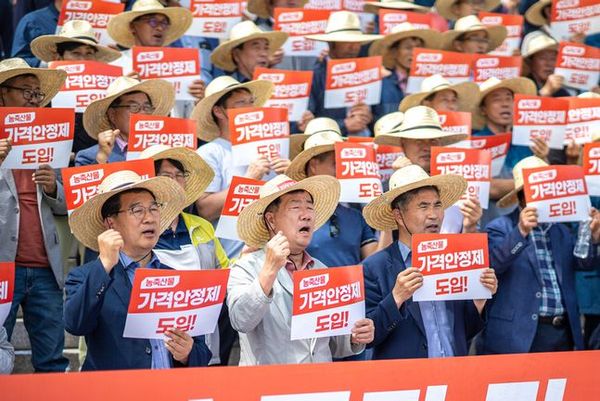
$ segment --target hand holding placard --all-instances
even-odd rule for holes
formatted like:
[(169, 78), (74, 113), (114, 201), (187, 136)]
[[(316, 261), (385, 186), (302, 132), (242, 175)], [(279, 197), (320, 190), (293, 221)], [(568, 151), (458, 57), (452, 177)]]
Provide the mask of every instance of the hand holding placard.
[(520, 232), (523, 237), (527, 237), (533, 228), (537, 227), (538, 223), (538, 217), (537, 208), (529, 206), (521, 210), (519, 217), (519, 221), (518, 226)]
[(257, 180), (261, 180), (263, 176), (269, 172), (270, 166), (269, 161), (266, 156), (262, 155), (250, 163), (247, 170), (245, 177)]
[(482, 208), (480, 203), (477, 198), (468, 198), (460, 204), (459, 208), (463, 216), (463, 233), (472, 233), (477, 232), (477, 224), (481, 218), (483, 214)]
[(110, 273), (119, 260), (119, 251), (123, 248), (124, 244), (123, 238), (119, 232), (111, 228), (105, 231), (98, 236), (99, 256), (101, 262), (107, 274)]
[(38, 169), (34, 172), (32, 178), (36, 185), (42, 186), (44, 193), (52, 198), (56, 198), (57, 184), (57, 179), (56, 172), (49, 165), (45, 164), (46, 165), (40, 165)]
[(423, 285), (423, 276), (419, 269), (410, 266), (398, 274), (394, 287), (392, 290), (392, 295), (398, 308), (407, 300), (412, 297), (415, 291)]
[(117, 130), (108, 130), (101, 132), (98, 136), (98, 146), (99, 144), (98, 152), (96, 157), (96, 161), (100, 164), (106, 163), (114, 147), (115, 142), (117, 137), (120, 133), (120, 130), (116, 129)]
[(354, 326), (351, 333), (351, 342), (354, 344), (367, 344), (371, 343), (374, 339), (374, 335), (375, 329), (373, 321), (371, 319), (365, 318), (366, 319), (361, 319), (355, 322)]
[(188, 365), (188, 357), (192, 350), (194, 342), (193, 338), (187, 333), (176, 328), (169, 328), (165, 333), (167, 339), (165, 339), (165, 346), (172, 355), (175, 360), (185, 365)]

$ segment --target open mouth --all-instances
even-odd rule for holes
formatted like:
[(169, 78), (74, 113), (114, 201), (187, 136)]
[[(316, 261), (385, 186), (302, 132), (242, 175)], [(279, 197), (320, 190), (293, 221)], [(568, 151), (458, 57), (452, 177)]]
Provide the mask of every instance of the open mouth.
[(308, 226), (303, 226), (298, 230), (299, 232), (299, 233), (307, 235), (311, 233), (311, 228)]
[(425, 226), (425, 231), (428, 233), (438, 233), (439, 231), (439, 224), (429, 224)]
[(142, 231), (142, 235), (145, 237), (154, 237), (156, 234), (156, 230), (154, 229), (149, 229)]
[(501, 112), (500, 115), (501, 117), (506, 118), (510, 118), (512, 117), (512, 113), (509, 111), (504, 111), (506, 112)]

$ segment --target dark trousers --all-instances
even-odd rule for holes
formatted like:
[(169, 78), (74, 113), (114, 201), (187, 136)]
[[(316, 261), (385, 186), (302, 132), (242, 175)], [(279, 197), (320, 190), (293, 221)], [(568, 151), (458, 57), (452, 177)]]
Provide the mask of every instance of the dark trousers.
[(565, 319), (564, 324), (558, 328), (549, 323), (538, 323), (536, 334), (529, 352), (543, 352), (566, 351), (571, 351), (574, 347), (572, 336), (569, 324), (567, 319)]
[(595, 315), (588, 314), (584, 315), (585, 320), (584, 327), (584, 344), (587, 350), (592, 348), (590, 341), (592, 334), (596, 328), (600, 326), (600, 315)]

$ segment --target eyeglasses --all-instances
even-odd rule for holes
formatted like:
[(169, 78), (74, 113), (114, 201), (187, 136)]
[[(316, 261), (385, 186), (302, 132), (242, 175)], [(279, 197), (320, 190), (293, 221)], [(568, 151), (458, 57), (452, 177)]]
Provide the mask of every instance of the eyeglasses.
[(330, 236), (330, 237), (334, 238), (338, 236), (339, 234), (340, 228), (338, 222), (337, 217), (334, 213), (330, 218), (329, 232)]
[(158, 176), (165, 177), (172, 179), (181, 181), (186, 179), (189, 178), (190, 174), (188, 171), (186, 171), (182, 173), (177, 173), (174, 175), (170, 173), (159, 173)]
[(165, 203), (154, 202), (148, 207), (140, 205), (136, 205), (124, 210), (120, 210), (114, 213), (115, 216), (120, 213), (127, 212), (138, 220), (142, 220), (146, 215), (148, 211), (154, 217), (159, 217), (161, 209), (164, 207)]
[(169, 20), (167, 19), (160, 19), (156, 17), (148, 17), (146, 18), (141, 18), (138, 20), (148, 23), (152, 28), (156, 28), (160, 26), (161, 28), (165, 29), (169, 28), (171, 24)]
[(42, 92), (33, 90), (31, 89), (16, 87), (8, 85), (1, 85), (1, 88), (2, 87), (10, 89), (19, 90), (22, 92), (24, 99), (28, 100), (32, 100), (34, 98), (38, 101), (42, 101), (46, 96), (46, 94)]
[(140, 113), (142, 110), (146, 113), (152, 113), (154, 112), (156, 108), (150, 104), (148, 103), (143, 104), (134, 103), (130, 103), (132, 104), (124, 105), (119, 105), (111, 106), (111, 108), (127, 108), (128, 110), (131, 114), (135, 114)]

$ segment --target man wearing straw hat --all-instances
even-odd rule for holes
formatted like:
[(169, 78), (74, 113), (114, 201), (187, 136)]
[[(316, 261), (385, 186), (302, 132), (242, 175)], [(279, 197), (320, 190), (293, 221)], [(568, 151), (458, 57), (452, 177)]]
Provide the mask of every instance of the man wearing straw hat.
[(119, 161), (124, 161), (126, 157), (126, 150), (129, 134), (129, 121), (131, 114), (167, 115), (174, 104), (175, 92), (173, 85), (162, 79), (153, 79), (141, 82), (131, 77), (120, 77), (111, 83), (106, 91), (106, 97), (97, 100), (89, 104), (83, 115), (83, 123), (86, 131), (92, 138), (97, 139), (98, 144), (80, 151), (76, 156), (75, 161), (76, 166)]
[(464, 17), (477, 15), (481, 11), (491, 11), (500, 5), (501, 1), (499, 0), (436, 0), (434, 6), (435, 10), (443, 17), (450, 21), (455, 21)]
[(399, 111), (406, 112), (409, 108), (420, 105), (426, 106), (438, 111), (453, 111), (472, 112), (475, 103), (479, 93), (477, 84), (470, 82), (465, 82), (453, 84), (440, 74), (435, 74), (424, 79), (421, 84), (420, 92), (409, 95), (403, 98), (398, 109)]
[(441, 34), (433, 29), (419, 29), (410, 23), (406, 22), (393, 27), (390, 33), (383, 38), (373, 43), (368, 51), (370, 56), (381, 55), (383, 59), (383, 65), (392, 72), (382, 80), (381, 104), (372, 107), (377, 120), (385, 114), (397, 111), (399, 105), (405, 94), (412, 58), (413, 49), (416, 47), (432, 49), (438, 49), (441, 44)]
[(344, 357), (362, 352), (364, 345), (372, 341), (374, 334), (373, 322), (369, 319), (362, 319), (356, 322), (350, 335), (292, 341), (290, 322), (292, 311), (293, 286), (292, 273), (299, 270), (327, 268), (321, 262), (311, 257), (306, 250), (314, 233), (332, 214), (338, 203), (340, 192), (339, 182), (331, 176), (314, 176), (298, 182), (284, 175), (278, 175), (260, 188), (260, 198), (249, 205), (241, 212), (237, 225), (238, 234), (246, 244), (259, 250), (245, 255), (234, 264), (229, 278), (227, 302), (229, 307), (232, 326), (240, 333), (241, 356), (240, 365), (292, 364), (301, 363), (330, 362), (333, 357)]
[[(369, 203), (362, 211), (368, 224), (381, 231), (396, 229), (400, 232), (398, 240), (383, 250), (366, 259), (363, 264), (364, 268), (367, 316), (374, 321), (375, 331), (373, 359), (415, 358), (465, 356), (468, 352), (468, 343), (481, 328), (483, 322), (480, 315), (487, 300), (462, 301), (414, 302), (411, 295), (423, 285), (423, 277), (418, 268), (412, 267), (412, 235), (420, 233), (439, 233), (444, 219), (444, 210), (460, 199), (468, 184), (463, 177), (451, 174), (431, 177), (420, 167), (413, 164), (399, 169), (391, 176), (389, 190)], [(492, 269), (486, 269), (481, 275), (480, 282), (494, 294), (497, 288), (497, 279)]]
[(482, 23), (477, 16), (472, 15), (459, 19), (456, 23), (454, 29), (443, 33), (443, 37), (442, 50), (458, 52), (469, 54), (485, 54), (491, 52), (501, 45), (507, 36), (507, 29), (502, 25), (497, 25), (489, 26)]
[(575, 290), (575, 269), (597, 269), (600, 262), (598, 248), (600, 241), (600, 213), (592, 207), (590, 214), (591, 241), (587, 259), (576, 258), (573, 254), (575, 240), (571, 231), (565, 224), (539, 223), (537, 209), (526, 204), (523, 191), (524, 183), (523, 170), (547, 166), (546, 162), (532, 155), (524, 159), (514, 167), (513, 172), (515, 189), (497, 202), (500, 207), (517, 204), (518, 208), (511, 213), (493, 220), (486, 228), (489, 238), (490, 262), (497, 271), (500, 283), (499, 290), (488, 306), (487, 321), (478, 344), (478, 351), (485, 354), (565, 351), (584, 348)]
[[(5, 323), (9, 340), (12, 335), (19, 307), (23, 308), (23, 317), (32, 347), (32, 363), (36, 372), (64, 372), (69, 362), (62, 354), (64, 343), (64, 324), (62, 320), (62, 290), (64, 282), (63, 261), (54, 215), (67, 215), (63, 187), (57, 179), (57, 173), (48, 165), (40, 165), (37, 170), (11, 170), (4, 168), (0, 171), (0, 220), (2, 224), (0, 231), (0, 261), (14, 261), (16, 265), (14, 295), (11, 309)], [(0, 61), (0, 107), (43, 107), (47, 105), (63, 85), (66, 75), (65, 71), (32, 68), (22, 59), (14, 58)], [(10, 151), (10, 141), (4, 140), (0, 142), (0, 163)]]
[(144, 369), (161, 369), (182, 366), (206, 366), (212, 357), (201, 336), (193, 338), (179, 329), (167, 330), (165, 340), (124, 338), (123, 335), (134, 275), (137, 268), (166, 269), (172, 268), (161, 262), (153, 251), (161, 234), (179, 214), (185, 205), (185, 194), (179, 184), (165, 176), (144, 180), (133, 171), (123, 170), (107, 176), (100, 185), (97, 194), (73, 212), (69, 219), (72, 232), (83, 245), (99, 252), (99, 258), (72, 270), (67, 277), (64, 320), (67, 330), (74, 335), (85, 336), (88, 349), (82, 370)]
[[(344, 107), (327, 109), (324, 106), (324, 100), (327, 66), (327, 57), (323, 61), (317, 62), (313, 70), (313, 79), (308, 108), (311, 114), (305, 114), (298, 124), (299, 130), (304, 130), (309, 120), (315, 117), (329, 117), (336, 120), (344, 135), (353, 135), (370, 136), (369, 125), (373, 119), (370, 106), (363, 104), (358, 104), (349, 108)], [(348, 11), (339, 11), (330, 14), (324, 34), (309, 35), (305, 38), (317, 41), (327, 42), (329, 49), (328, 58), (335, 59), (358, 58), (362, 46), (381, 38), (381, 35), (365, 34), (361, 32), (359, 19), (356, 14)]]

